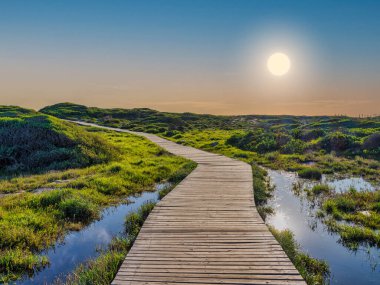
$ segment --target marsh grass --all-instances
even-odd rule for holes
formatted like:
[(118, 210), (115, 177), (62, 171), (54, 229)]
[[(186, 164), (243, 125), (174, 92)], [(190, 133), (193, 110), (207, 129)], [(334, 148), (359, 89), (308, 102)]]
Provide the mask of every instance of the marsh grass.
[[(58, 279), (53, 283), (57, 285), (67, 284), (65, 285), (91, 284), (107, 285), (111, 283), (129, 250), (132, 246), (139, 233), (144, 222), (156, 204), (155, 202), (146, 202), (138, 210), (129, 214), (125, 218), (125, 231), (122, 236), (113, 238), (107, 249), (103, 251), (99, 257), (90, 260), (80, 265), (64, 279)], [(196, 167), (196, 163), (192, 162), (187, 162), (183, 167), (172, 174), (168, 180), (174, 183), (159, 192), (159, 199), (162, 199), (166, 195)]]
[(155, 206), (155, 202), (148, 202), (144, 204), (135, 212), (130, 213), (125, 219), (125, 233), (120, 237), (116, 237), (112, 240), (107, 249), (102, 252), (98, 257), (90, 260), (80, 265), (70, 274), (64, 279), (58, 279), (53, 283), (56, 285), (64, 285), (62, 284), (70, 285), (89, 284), (106, 285), (110, 284), (116, 275), (126, 255), (133, 244), (144, 222)]
[[(322, 195), (326, 195), (330, 193), (331, 193), (332, 190), (329, 185), (325, 184), (316, 184), (310, 189), (305, 189), (306, 192), (308, 196), (313, 196), (311, 197)], [(294, 188), (293, 190), (295, 190)]]
[(280, 231), (275, 229), (271, 227), (270, 230), (285, 252), (289, 258), (293, 263), (302, 276), (309, 285), (328, 284), (327, 280), (330, 274), (328, 264), (324, 261), (313, 258), (307, 254), (301, 252), (299, 246), (295, 240), (293, 234), (290, 230), (286, 230)]
[(314, 168), (303, 168), (297, 172), (299, 176), (299, 177), (309, 179), (316, 180), (320, 180), (322, 177), (322, 172), (320, 169)]
[[(166, 181), (178, 181), (189, 171), (194, 167), (194, 163), (182, 158), (170, 154), (143, 138), (128, 134), (101, 130), (91, 128), (90, 131), (94, 132), (109, 144), (118, 149), (119, 155), (115, 161), (106, 162), (82, 168), (50, 172), (45, 174), (29, 175), (0, 180), (0, 192), (21, 193), (0, 198), (0, 263), (0, 280), (8, 281), (18, 278), (24, 273), (29, 273), (31, 268), (37, 269), (43, 267), (48, 262), (38, 253), (51, 246), (69, 230), (79, 230), (100, 217), (100, 213), (104, 207), (122, 202), (130, 195), (144, 191), (154, 189), (155, 183)], [(39, 193), (32, 193), (36, 188), (54, 186), (55, 190)]]
[(325, 222), (330, 230), (339, 234), (343, 243), (351, 249), (357, 249), (361, 245), (370, 244), (368, 245), (380, 247), (380, 210), (379, 206), (380, 200), (380, 191), (365, 191), (359, 192), (352, 188), (344, 193), (338, 193), (330, 197), (323, 202), (322, 207), (323, 212), (320, 216), (325, 219)]
[(4, 250), (0, 252), (0, 272), (9, 272), (8, 276), (0, 276), (0, 281), (5, 283), (10, 279), (15, 279), (21, 274), (25, 273), (32, 275), (35, 271), (40, 269), (49, 264), (48, 257), (38, 255), (28, 251), (17, 249), (13, 250)]
[(131, 213), (125, 218), (125, 230), (127, 234), (130, 239), (135, 240), (144, 222), (148, 216), (149, 214), (153, 209), (155, 205), (155, 203), (153, 202), (149, 202), (144, 204), (139, 208), (137, 212)]

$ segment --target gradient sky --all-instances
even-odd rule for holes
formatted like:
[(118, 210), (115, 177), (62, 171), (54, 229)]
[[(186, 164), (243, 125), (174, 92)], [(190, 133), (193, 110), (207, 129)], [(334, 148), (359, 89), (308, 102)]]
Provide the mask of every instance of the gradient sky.
[[(0, 0), (0, 103), (35, 108), (66, 101), (101, 107), (148, 107), (164, 111), (228, 114), (293, 114), (317, 115), (324, 114), (371, 115), (380, 113), (380, 1), (337, 1), (319, 1), (221, 0), (83, 1)], [(288, 75), (279, 78), (270, 75), (266, 67), (267, 58), (274, 52), (284, 52), (290, 57), (292, 67)]]

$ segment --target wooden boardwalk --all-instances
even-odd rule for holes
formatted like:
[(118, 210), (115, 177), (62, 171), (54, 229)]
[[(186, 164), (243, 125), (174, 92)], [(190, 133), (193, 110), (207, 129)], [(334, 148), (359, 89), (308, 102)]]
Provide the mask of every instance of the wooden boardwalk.
[[(272, 235), (259, 215), (254, 204), (252, 186), (252, 170), (248, 164), (219, 155), (180, 145), (150, 134), (131, 132), (145, 137), (176, 155), (185, 157), (198, 163), (197, 168), (162, 200), (155, 207), (145, 222), (133, 246), (128, 254), (112, 284), (117, 285), (136, 285), (151, 284), (155, 285), (188, 284), (306, 284), (296, 269)], [(120, 129), (112, 130), (125, 131)]]

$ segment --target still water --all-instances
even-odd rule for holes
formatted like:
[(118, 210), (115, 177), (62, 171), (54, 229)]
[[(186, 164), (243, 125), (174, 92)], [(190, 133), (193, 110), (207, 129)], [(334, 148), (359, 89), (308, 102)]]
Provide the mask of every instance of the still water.
[[(295, 173), (281, 171), (267, 170), (272, 184), (275, 186), (274, 195), (269, 204), (275, 209), (275, 214), (268, 217), (266, 222), (278, 229), (290, 229), (294, 234), (303, 251), (307, 252), (313, 257), (326, 260), (330, 266), (331, 274), (331, 284), (380, 284), (380, 250), (372, 247), (361, 248), (355, 252), (348, 249), (339, 242), (339, 235), (335, 234), (329, 233), (324, 225), (315, 217), (315, 213), (318, 209), (313, 203), (307, 199), (305, 195), (295, 195), (292, 190), (294, 183), (300, 183), (301, 187), (310, 187), (314, 182), (298, 178)], [(324, 176), (322, 182), (328, 184), (337, 191), (347, 191), (351, 186), (355, 187), (358, 191), (369, 190), (373, 191), (376, 188), (361, 178), (354, 178), (338, 179)]]
[[(94, 222), (84, 229), (77, 232), (72, 232), (65, 236), (64, 240), (53, 248), (44, 251), (41, 255), (46, 255), (49, 259), (50, 265), (34, 275), (33, 277), (20, 280), (15, 284), (50, 284), (58, 277), (63, 277), (74, 270), (79, 264), (84, 262), (99, 255), (99, 248), (105, 248), (109, 243), (113, 237), (121, 234), (124, 228), (124, 222), (126, 215), (137, 210), (143, 204), (149, 201), (157, 201), (158, 196), (157, 192), (144, 192), (139, 196), (129, 198), (130, 203), (108, 208), (103, 211), (101, 220)], [(155, 190), (160, 190), (165, 187), (158, 183)]]
[[(355, 252), (351, 251), (339, 243), (339, 236), (328, 232), (326, 228), (315, 216), (317, 207), (303, 195), (296, 196), (292, 191), (294, 183), (300, 183), (303, 187), (311, 187), (315, 182), (298, 178), (296, 174), (283, 171), (268, 170), (271, 183), (275, 186), (274, 195), (269, 204), (275, 208), (275, 214), (267, 217), (267, 223), (278, 229), (290, 229), (303, 250), (314, 257), (326, 260), (330, 266), (331, 274), (331, 284), (380, 284), (380, 250), (373, 248), (361, 248)], [(49, 249), (42, 253), (50, 259), (50, 266), (45, 268), (30, 278), (25, 278), (15, 283), (20, 284), (49, 284), (58, 277), (63, 277), (74, 270), (79, 264), (99, 255), (98, 248), (105, 248), (113, 238), (123, 232), (125, 216), (136, 210), (144, 203), (148, 201), (157, 201), (158, 197), (157, 191), (170, 186), (169, 184), (157, 184), (155, 192), (145, 192), (138, 196), (129, 198), (130, 203), (108, 208), (103, 212), (101, 220), (94, 222), (84, 229), (78, 232), (72, 232), (65, 236), (64, 240), (53, 248)], [(338, 192), (345, 191), (351, 187), (355, 187), (358, 191), (368, 190), (372, 191), (376, 188), (362, 178), (347, 178), (339, 179), (323, 176), (322, 182), (328, 184)]]

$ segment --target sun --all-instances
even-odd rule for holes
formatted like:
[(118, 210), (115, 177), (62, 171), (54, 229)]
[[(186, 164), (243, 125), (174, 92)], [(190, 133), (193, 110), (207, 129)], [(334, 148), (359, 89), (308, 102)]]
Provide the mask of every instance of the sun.
[(273, 75), (278, 76), (282, 76), (288, 73), (290, 69), (291, 65), (290, 59), (287, 55), (283, 53), (278, 52), (273, 54), (268, 58), (267, 63), (267, 67), (268, 69)]

